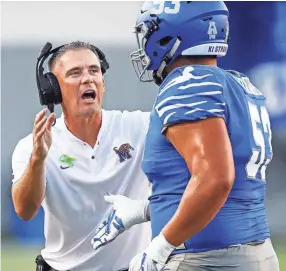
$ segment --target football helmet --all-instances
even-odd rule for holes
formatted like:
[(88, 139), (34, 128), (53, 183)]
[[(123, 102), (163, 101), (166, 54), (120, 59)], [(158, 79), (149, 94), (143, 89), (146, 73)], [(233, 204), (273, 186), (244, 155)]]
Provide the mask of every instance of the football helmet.
[(179, 55), (200, 56), (212, 55), (213, 56), (225, 56), (228, 48), (229, 30), (229, 23), (228, 21), (229, 13), (227, 8), (223, 1), (146, 1), (143, 5), (136, 22), (135, 30), (138, 46), (138, 50), (131, 53), (131, 60), (136, 73), (140, 80), (144, 82), (149, 82), (154, 80), (156, 84), (160, 85), (163, 79), (161, 74), (167, 66)]

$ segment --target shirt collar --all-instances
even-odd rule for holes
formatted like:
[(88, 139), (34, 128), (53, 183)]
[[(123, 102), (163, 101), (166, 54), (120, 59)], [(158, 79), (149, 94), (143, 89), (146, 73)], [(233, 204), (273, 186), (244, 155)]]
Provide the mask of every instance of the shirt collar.
[[(62, 113), (59, 119), (59, 123), (60, 128), (65, 134), (70, 141), (78, 142), (79, 143), (83, 145), (86, 145), (87, 143), (78, 138), (73, 134), (69, 131), (65, 123), (64, 118), (64, 114)], [(102, 109), (102, 122), (97, 139), (96, 145), (95, 146), (101, 142), (107, 126), (108, 126), (109, 119), (106, 110)]]

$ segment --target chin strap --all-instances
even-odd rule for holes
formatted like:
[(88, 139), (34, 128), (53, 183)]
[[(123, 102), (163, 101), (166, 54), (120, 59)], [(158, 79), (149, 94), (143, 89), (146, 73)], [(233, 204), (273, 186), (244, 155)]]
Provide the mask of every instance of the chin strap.
[(177, 50), (180, 45), (181, 41), (178, 37), (176, 40), (176, 41), (173, 46), (171, 50), (165, 55), (161, 64), (158, 70), (154, 71), (153, 74), (154, 82), (158, 85), (160, 85), (162, 83), (163, 79), (162, 74), (167, 65), (169, 64), (173, 56)]

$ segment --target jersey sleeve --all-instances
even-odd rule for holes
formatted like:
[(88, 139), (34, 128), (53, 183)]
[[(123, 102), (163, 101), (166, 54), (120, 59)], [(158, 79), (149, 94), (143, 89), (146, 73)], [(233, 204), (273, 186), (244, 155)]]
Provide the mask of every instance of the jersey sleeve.
[(226, 119), (227, 112), (225, 99), (223, 95), (223, 85), (219, 82), (214, 74), (206, 74), (198, 76), (192, 75), (188, 73), (188, 76), (184, 75), (175, 77), (159, 91), (155, 109), (163, 125), (163, 132), (168, 126), (184, 122), (190, 122), (204, 119), (212, 117), (220, 117)]

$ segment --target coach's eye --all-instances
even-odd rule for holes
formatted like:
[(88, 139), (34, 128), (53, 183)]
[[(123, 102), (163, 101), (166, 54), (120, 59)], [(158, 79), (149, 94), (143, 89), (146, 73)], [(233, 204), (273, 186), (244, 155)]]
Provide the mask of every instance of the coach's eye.
[(79, 71), (75, 71), (70, 74), (74, 77), (75, 77), (81, 74), (80, 73)]
[(98, 72), (100, 70), (96, 69), (91, 69), (91, 73), (93, 73), (93, 74)]

